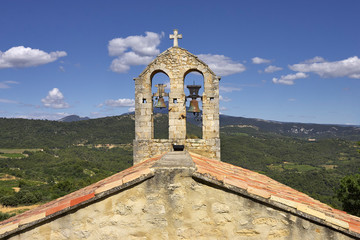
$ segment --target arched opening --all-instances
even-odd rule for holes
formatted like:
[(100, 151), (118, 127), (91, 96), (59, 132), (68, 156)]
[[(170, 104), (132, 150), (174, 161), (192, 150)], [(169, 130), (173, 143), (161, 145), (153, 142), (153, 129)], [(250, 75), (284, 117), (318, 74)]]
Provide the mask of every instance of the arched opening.
[(186, 99), (186, 139), (202, 139), (202, 105), (203, 107), (202, 101), (202, 97), (204, 90), (204, 78), (202, 73), (195, 69), (194, 70), (190, 70), (185, 74), (184, 81), (184, 88)]
[(151, 79), (152, 87), (152, 102), (153, 106), (152, 110), (153, 116), (153, 139), (169, 139), (169, 124), (168, 105), (169, 107), (168, 98), (168, 94), (170, 90), (170, 81), (169, 77), (165, 73), (161, 71), (153, 72)]

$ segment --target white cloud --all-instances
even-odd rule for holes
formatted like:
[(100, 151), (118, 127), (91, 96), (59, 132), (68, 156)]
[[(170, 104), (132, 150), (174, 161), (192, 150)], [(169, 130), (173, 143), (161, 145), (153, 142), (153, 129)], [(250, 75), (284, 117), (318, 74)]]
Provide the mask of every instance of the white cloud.
[(155, 33), (151, 32), (146, 32), (146, 36), (130, 36), (126, 38), (117, 38), (109, 41), (109, 45), (108, 48), (110, 56), (117, 56), (121, 55), (129, 48), (134, 52), (139, 55), (146, 55), (151, 56), (156, 55), (160, 53), (157, 47), (160, 43), (160, 39), (164, 36), (164, 33), (160, 34)]
[(164, 84), (166, 85), (165, 90), (170, 91), (170, 81), (166, 81)]
[(242, 72), (246, 70), (245, 66), (241, 63), (235, 62), (230, 58), (223, 55), (202, 54), (199, 54), (198, 57), (208, 65), (215, 73), (216, 74), (221, 76), (225, 76), (233, 74)]
[(222, 95), (219, 95), (219, 101), (228, 102), (232, 101), (231, 100), (231, 99), (227, 97), (223, 97)]
[(134, 112), (135, 111), (135, 107), (130, 107), (128, 110), (128, 112)]
[(228, 86), (222, 86), (222, 84), (219, 88), (220, 91), (222, 92), (226, 92), (241, 91), (242, 89), (243, 88)]
[(252, 58), (252, 63), (255, 64), (259, 64), (270, 63), (271, 61), (267, 59), (264, 59), (259, 57), (256, 57)]
[[(129, 36), (125, 38), (116, 38), (109, 41), (108, 50), (110, 56), (116, 56), (117, 58), (112, 61), (110, 68), (113, 72), (123, 73), (128, 71), (131, 66), (142, 65), (148, 65), (161, 51), (157, 48), (164, 33), (159, 34), (152, 32), (146, 32), (144, 36)], [(245, 67), (243, 64), (232, 61), (230, 58), (222, 55), (201, 54), (197, 56), (211, 67), (210, 68), (217, 74), (223, 76), (229, 75), (245, 71)]]
[(108, 47), (109, 55), (112, 56), (117, 56), (117, 58), (113, 60), (110, 67), (112, 71), (122, 73), (128, 71), (130, 68), (130, 66), (141, 65), (145, 65), (151, 62), (152, 59), (160, 53), (160, 50), (157, 48), (160, 43), (160, 39), (164, 36), (164, 33), (159, 34), (151, 32), (146, 32), (146, 36), (129, 36), (125, 38), (116, 38), (109, 41)]
[(105, 106), (112, 107), (134, 107), (135, 105), (135, 100), (133, 99), (118, 99), (116, 100), (106, 100), (104, 104), (100, 104), (99, 107)]
[(13, 104), (17, 104), (18, 102), (12, 100), (6, 99), (1, 99), (0, 97), (0, 103), (6, 103)]
[(36, 66), (46, 64), (55, 61), (59, 58), (67, 55), (67, 53), (63, 51), (59, 51), (47, 53), (41, 50), (22, 46), (19, 46), (11, 48), (5, 52), (0, 52), (0, 68), (16, 68)]
[(271, 65), (267, 67), (266, 67), (264, 71), (267, 73), (271, 73), (282, 70), (283, 68)]
[(65, 68), (62, 66), (60, 66), (59, 69), (61, 72), (65, 72)]
[(294, 80), (298, 79), (307, 78), (308, 76), (308, 75), (302, 72), (299, 72), (295, 74), (289, 74), (284, 76), (283, 74), (280, 78), (281, 79), (275, 78), (272, 79), (273, 83), (278, 84), (292, 85), (294, 84)]
[(0, 89), (10, 88), (10, 84), (20, 84), (18, 82), (14, 81), (2, 81), (4, 82), (0, 82)]
[(113, 60), (111, 65), (110, 67), (112, 71), (120, 73), (127, 72), (130, 68), (130, 66), (141, 65), (145, 65), (151, 62), (154, 57), (155, 56), (142, 56), (138, 55), (134, 52), (128, 52)]
[(63, 95), (58, 88), (53, 88), (55, 89), (50, 90), (48, 94), (45, 98), (41, 100), (45, 107), (60, 109), (61, 108), (69, 108), (69, 104), (64, 101), (64, 97)]
[(314, 58), (310, 59), (304, 61), (304, 63), (314, 63), (325, 62), (325, 59), (319, 56), (315, 56)]
[(339, 61), (330, 62), (324, 61), (324, 59), (320, 57), (316, 57), (312, 59), (308, 60), (303, 63), (295, 64), (288, 67), (293, 71), (308, 72), (317, 73), (321, 77), (346, 77), (360, 79), (360, 59), (356, 56)]

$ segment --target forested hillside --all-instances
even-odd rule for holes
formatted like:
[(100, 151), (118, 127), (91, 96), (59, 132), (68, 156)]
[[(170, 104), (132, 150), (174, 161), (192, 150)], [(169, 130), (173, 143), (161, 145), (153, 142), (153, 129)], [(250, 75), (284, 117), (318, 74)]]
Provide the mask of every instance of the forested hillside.
[(359, 140), (360, 132), (360, 126), (350, 126), (338, 125), (322, 124), (302, 123), (298, 123), (270, 121), (260, 119), (237, 117), (222, 115), (220, 115), (220, 126), (223, 127), (229, 126), (238, 127), (242, 128), (243, 127), (249, 126), (261, 132), (274, 133), (286, 136), (296, 137), (301, 138), (339, 138), (351, 140)]
[(110, 143), (114, 144), (125, 143), (131, 143), (134, 138), (134, 115), (123, 115), (121, 116), (95, 119), (73, 122), (62, 122), (42, 120), (12, 119), (0, 118), (0, 148), (42, 148), (46, 147), (51, 148), (62, 148), (74, 145), (75, 144), (87, 144)]
[[(134, 115), (123, 115), (119, 116), (74, 122), (64, 122), (18, 119), (0, 119), (0, 203), (11, 206), (24, 205), (48, 201), (85, 186), (127, 168), (132, 165), (132, 142), (134, 138)], [(360, 169), (360, 157), (358, 142), (360, 138), (355, 127), (343, 128), (341, 134), (346, 135), (347, 130), (351, 138), (346, 137), (342, 138), (331, 133), (328, 138), (323, 137), (309, 139), (303, 136), (297, 137), (280, 132), (267, 123), (266, 127), (254, 124), (253, 120), (246, 120), (232, 119), (227, 125), (222, 121), (221, 134), (221, 155), (223, 161), (265, 174), (281, 182), (335, 207), (342, 208), (339, 200), (335, 197), (337, 188), (341, 179), (346, 175), (358, 173)], [(159, 138), (167, 138), (167, 115), (157, 114), (155, 118), (155, 135)], [(201, 128), (188, 122), (188, 136), (195, 137), (201, 136)], [(316, 129), (328, 129), (328, 125), (320, 126)]]

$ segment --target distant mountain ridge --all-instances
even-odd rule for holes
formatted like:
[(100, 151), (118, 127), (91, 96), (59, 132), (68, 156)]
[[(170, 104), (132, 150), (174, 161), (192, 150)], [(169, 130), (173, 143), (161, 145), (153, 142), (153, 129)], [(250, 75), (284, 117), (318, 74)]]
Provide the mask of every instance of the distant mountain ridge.
[(220, 123), (221, 131), (224, 131), (225, 129), (230, 127), (235, 128), (252, 128), (262, 132), (275, 133), (283, 135), (296, 137), (307, 138), (343, 138), (351, 140), (360, 140), (360, 126), (350, 126), (331, 124), (324, 124), (302, 123), (282, 122), (265, 120), (261, 119), (251, 118), (237, 117), (224, 115), (220, 115)]
[[(345, 139), (359, 141), (360, 137), (360, 126), (351, 125), (329, 124), (300, 123), (296, 122), (284, 122), (251, 118), (240, 117), (224, 115), (220, 114), (219, 118), (220, 122), (221, 132), (232, 131), (238, 131), (243, 132), (250, 129), (253, 131), (278, 134), (287, 136), (305, 138), (313, 138), (317, 139), (322, 138), (343, 138)], [(202, 122), (201, 117), (197, 117), (193, 114), (189, 113), (187, 115), (187, 121), (197, 126), (201, 126)], [(87, 120), (90, 118), (81, 118), (76, 115), (70, 115), (58, 121), (67, 122), (71, 122), (76, 121)], [(154, 114), (168, 114), (168, 108), (154, 108)], [(134, 115), (134, 112), (130, 112), (122, 115)], [(168, 101), (164, 103), (168, 105)]]
[(81, 117), (77, 115), (70, 115), (68, 116), (67, 116), (58, 120), (60, 122), (73, 122), (87, 120), (91, 119), (88, 117)]
[[(0, 118), (0, 148), (23, 148), (64, 147), (76, 144), (131, 144), (135, 136), (135, 127), (134, 114), (123, 114), (125, 115), (93, 119), (86, 120), (77, 116), (68, 117), (62, 121), (35, 120), (23, 119), (14, 119)], [(220, 115), (220, 131), (221, 135), (246, 134), (252, 136), (260, 136), (264, 133), (297, 138), (311, 139), (320, 140), (320, 139), (333, 138), (356, 141), (360, 141), (360, 127), (354, 126), (331, 125), (319, 124), (297, 123), (286, 123), (249, 118)], [(167, 138), (168, 122), (166, 115), (158, 113), (154, 115), (158, 127), (155, 128), (155, 132), (159, 133), (158, 138)], [(195, 118), (193, 114), (188, 114), (187, 119), (190, 123), (187, 127), (190, 132), (196, 132), (196, 135), (201, 136), (201, 118)], [(82, 121), (72, 121), (82, 119)]]

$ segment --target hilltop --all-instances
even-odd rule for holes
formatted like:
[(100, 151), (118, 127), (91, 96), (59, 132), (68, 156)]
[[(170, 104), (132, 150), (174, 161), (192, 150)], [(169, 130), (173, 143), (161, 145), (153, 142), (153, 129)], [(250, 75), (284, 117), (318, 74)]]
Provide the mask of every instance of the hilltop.
[(226, 128), (232, 127), (236, 129), (237, 128), (251, 128), (258, 131), (270, 133), (274, 133), (287, 136), (306, 138), (313, 138), (317, 139), (330, 138), (340, 138), (352, 140), (359, 140), (360, 132), (360, 126), (349, 126), (330, 124), (297, 123), (272, 121), (260, 119), (252, 118), (236, 117), (224, 115), (220, 115), (220, 125), (223, 129), (224, 132)]
[[(134, 137), (134, 114), (128, 114), (119, 116), (70, 122), (49, 121), (45, 120), (11, 119), (0, 118), (0, 175), (13, 176), (10, 180), (0, 181), (1, 202), (12, 201), (19, 204), (27, 204), (48, 201), (129, 167), (132, 162), (132, 144)], [(257, 119), (234, 117), (222, 115), (220, 119), (221, 127), (221, 160), (226, 162), (265, 174), (285, 184), (333, 206), (340, 208), (339, 202), (335, 197), (335, 191), (341, 178), (347, 175), (357, 173), (360, 168), (360, 160), (359, 147), (356, 141), (360, 141), (359, 126), (349, 126), (275, 122)], [(155, 114), (155, 138), (167, 138), (168, 122), (167, 114)], [(193, 138), (201, 137), (201, 129), (198, 125), (199, 121), (189, 117), (190, 122), (186, 125), (189, 130), (187, 134)], [(23, 189), (18, 193), (14, 193), (13, 188)]]
[[(59, 121), (15, 119), (0, 118), (0, 148), (41, 148), (45, 147), (56, 148), (79, 144), (113, 144), (132, 143), (134, 136), (134, 114), (124, 114), (124, 115), (102, 118), (77, 121)], [(339, 138), (349, 140), (360, 141), (360, 127), (354, 126), (329, 125), (298, 123), (287, 123), (270, 121), (258, 119), (220, 115), (220, 124), (222, 133), (230, 133), (241, 132), (255, 134), (265, 133), (283, 136), (295, 137), (309, 139)], [(157, 121), (162, 121), (159, 127), (155, 128), (155, 135), (159, 134), (158, 138), (167, 138), (167, 126), (166, 115), (156, 114)], [(201, 136), (201, 130), (198, 125), (201, 124), (190, 113), (188, 117), (189, 122), (188, 126), (197, 136)], [(75, 119), (73, 115), (67, 119)]]
[(81, 117), (77, 115), (71, 115), (67, 116), (58, 120), (58, 121), (63, 122), (72, 122), (79, 121), (88, 120), (91, 118), (87, 117)]

